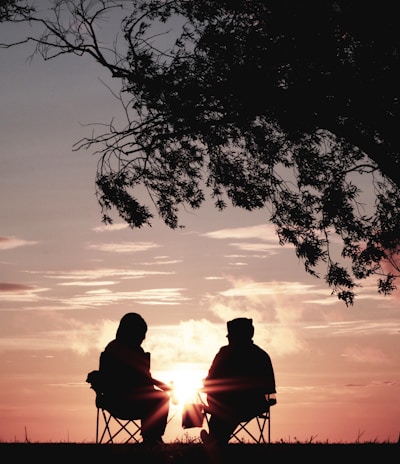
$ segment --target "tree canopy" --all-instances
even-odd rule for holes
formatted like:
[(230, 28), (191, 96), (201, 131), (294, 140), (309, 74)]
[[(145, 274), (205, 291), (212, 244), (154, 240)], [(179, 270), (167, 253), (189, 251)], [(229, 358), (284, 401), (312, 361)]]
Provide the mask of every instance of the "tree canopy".
[[(65, 54), (86, 55), (105, 67), (120, 84), (119, 97), (126, 119), (123, 125), (112, 123), (75, 145), (75, 149), (92, 149), (99, 157), (95, 186), (105, 223), (113, 222), (110, 213), (113, 209), (132, 227), (151, 225), (155, 212), (171, 228), (180, 227), (179, 213), (183, 207), (199, 208), (209, 195), (218, 210), (231, 205), (249, 210), (264, 209), (268, 220), (274, 224), (281, 244), (292, 244), (306, 271), (317, 277), (322, 275), (334, 294), (348, 305), (353, 304), (357, 286), (366, 278), (376, 275), (378, 292), (386, 294), (393, 292), (400, 269), (397, 261), (400, 242), (400, 144), (399, 119), (400, 43), (395, 2), (363, 2), (348, 0), (316, 0), (300, 1), (276, 0), (138, 0), (126, 1), (52, 0), (48, 11), (21, 11), (17, 20), (41, 26), (41, 33), (24, 37), (21, 42), (35, 42), (37, 52), (46, 60), (58, 58)], [(120, 18), (120, 34), (110, 40), (112, 14)], [(340, 242), (339, 254), (331, 245)]]
[(25, 17), (34, 12), (34, 8), (26, 2), (22, 2), (17, 0), (0, 0), (0, 23), (3, 22), (15, 20), (22, 16)]

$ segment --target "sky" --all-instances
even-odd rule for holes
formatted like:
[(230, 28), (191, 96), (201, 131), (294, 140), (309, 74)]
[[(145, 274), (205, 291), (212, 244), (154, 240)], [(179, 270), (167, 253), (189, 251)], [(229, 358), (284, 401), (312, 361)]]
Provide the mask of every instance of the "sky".
[[(268, 209), (248, 212), (232, 207), (218, 213), (209, 202), (198, 211), (182, 211), (180, 218), (185, 228), (171, 231), (156, 217), (152, 227), (132, 230), (116, 216), (113, 226), (103, 226), (95, 194), (96, 155), (89, 151), (73, 151), (74, 143), (91, 133), (91, 123), (109, 123), (120, 108), (103, 83), (111, 81), (106, 71), (84, 59), (68, 57), (44, 62), (39, 57), (26, 61), (33, 49), (24, 47), (1, 51), (0, 98), (0, 442), (68, 442), (89, 443), (95, 441), (95, 395), (86, 382), (87, 372), (97, 369), (99, 354), (114, 336), (119, 320), (127, 312), (139, 312), (150, 326), (143, 347), (151, 353), (151, 368), (154, 376), (177, 385), (183, 377), (200, 383), (219, 347), (226, 344), (226, 321), (236, 317), (252, 317), (255, 328), (254, 342), (269, 352), (275, 371), (278, 403), (271, 411), (271, 441), (348, 443), (372, 441), (397, 442), (400, 432), (400, 330), (399, 291), (388, 297), (378, 296), (374, 279), (365, 282), (351, 308), (338, 301), (322, 280), (307, 275), (291, 247), (281, 247), (268, 217)], [(199, 429), (181, 429), (181, 405), (171, 407), (165, 442), (199, 434)], [(14, 33), (0, 25), (0, 36)]]

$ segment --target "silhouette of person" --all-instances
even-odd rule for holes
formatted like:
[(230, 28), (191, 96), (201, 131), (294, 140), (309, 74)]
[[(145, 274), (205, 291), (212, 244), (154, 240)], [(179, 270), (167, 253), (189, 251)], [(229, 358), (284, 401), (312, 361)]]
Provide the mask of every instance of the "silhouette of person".
[(141, 346), (147, 331), (147, 324), (140, 314), (134, 313), (127, 313), (121, 319), (116, 334), (116, 338), (108, 344), (100, 356), (100, 370), (104, 383), (104, 397), (109, 411), (114, 415), (122, 419), (140, 419), (143, 442), (150, 445), (163, 444), (162, 437), (165, 431), (169, 410), (169, 393), (170, 387), (162, 382), (153, 378), (150, 371), (150, 353), (146, 353)]
[(209, 424), (209, 432), (203, 429), (200, 435), (203, 443), (222, 445), (227, 443), (232, 433), (239, 423), (250, 419), (267, 410), (270, 405), (276, 403), (275, 399), (269, 402), (268, 395), (276, 393), (275, 378), (271, 359), (267, 352), (262, 349), (253, 342), (254, 329), (252, 319), (244, 318), (238, 318), (227, 322), (228, 337), (228, 345), (222, 346), (213, 360), (207, 376), (204, 380), (204, 391), (207, 396), (207, 410), (210, 414)]

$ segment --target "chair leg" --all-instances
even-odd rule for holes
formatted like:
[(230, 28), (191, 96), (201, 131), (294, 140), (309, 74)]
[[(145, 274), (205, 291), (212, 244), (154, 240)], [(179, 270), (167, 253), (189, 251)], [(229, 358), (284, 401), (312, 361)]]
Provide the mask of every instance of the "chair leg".
[[(247, 427), (251, 421), (244, 422), (240, 423), (231, 435), (230, 440), (233, 439), (240, 443), (243, 443), (243, 441), (238, 434), (243, 431), (251, 438), (254, 443), (263, 444), (270, 444), (271, 440), (271, 428), (270, 411), (268, 411), (261, 415), (256, 417), (259, 434), (257, 438)], [(209, 429), (209, 412), (204, 408), (204, 417)], [(265, 436), (265, 428), (267, 425), (267, 442)]]
[(267, 421), (269, 422), (268, 418), (265, 416), (261, 416), (263, 417), (258, 417), (256, 418), (259, 430), (259, 438), (258, 443), (266, 444), (264, 433), (265, 427)]
[[(114, 420), (120, 425), (120, 429), (112, 436), (112, 440), (113, 439), (124, 430), (127, 433), (128, 437), (126, 441), (123, 443), (127, 443), (132, 440), (137, 443), (141, 442), (140, 441), (136, 436), (140, 431), (140, 425), (134, 420), (121, 421), (121, 420), (115, 417), (114, 416)], [(131, 432), (128, 428), (128, 424), (129, 424), (131, 423), (135, 426), (135, 430)]]
[[(270, 444), (271, 440), (271, 432), (270, 428), (271, 424), (270, 416), (270, 412), (268, 412), (256, 418), (259, 426), (260, 432), (260, 443), (266, 443)], [(267, 425), (267, 442), (265, 439), (265, 428)]]
[[(104, 423), (104, 428), (102, 434), (100, 438), (99, 443), (113, 443), (113, 436), (112, 436), (109, 424), (111, 419), (111, 415), (110, 415), (107, 417), (106, 413), (103, 409), (102, 412)], [(107, 432), (109, 437), (106, 442), (103, 442), (103, 441), (106, 434)]]
[[(96, 444), (108, 443), (112, 442), (112, 438), (111, 431), (109, 425), (109, 421), (110, 423), (111, 416), (107, 417), (105, 412), (103, 409), (101, 410), (103, 418), (104, 424), (104, 428), (100, 437), (100, 408), (97, 408), (96, 427)], [(103, 441), (106, 434), (107, 432), (109, 437), (106, 442)]]
[(99, 442), (99, 425), (100, 413), (99, 408), (97, 408), (96, 417), (96, 444), (100, 443)]
[(241, 423), (238, 426), (234, 432), (232, 433), (231, 438), (235, 438), (238, 442), (243, 443), (243, 440), (237, 435), (242, 431), (243, 431), (256, 443), (260, 442), (259, 441), (251, 432), (247, 427), (248, 426), (250, 421), (249, 422)]
[(230, 438), (233, 438), (241, 443), (245, 442), (239, 437), (239, 433), (242, 431), (246, 433), (248, 437), (250, 437), (253, 442), (259, 444), (266, 444), (265, 435), (265, 428), (267, 424), (268, 439), (268, 443), (270, 443), (270, 417), (268, 413), (264, 415), (255, 417), (257, 423), (258, 431), (256, 436), (250, 431), (248, 426), (254, 418), (246, 422), (241, 422), (232, 434)]
[[(136, 443), (140, 443), (141, 439), (137, 437), (141, 430), (141, 426), (138, 420), (122, 420), (118, 418), (113, 416), (104, 410), (102, 409), (102, 413), (104, 424), (104, 428), (100, 437), (99, 423), (100, 419), (98, 410), (96, 429), (96, 443), (103, 444), (110, 444), (114, 443), (115, 438), (120, 434), (125, 431), (127, 438), (123, 443), (128, 443), (132, 441)], [(118, 426), (118, 428), (114, 433), (111, 429), (111, 423), (112, 419)], [(130, 423), (134, 429), (130, 430), (129, 427)]]

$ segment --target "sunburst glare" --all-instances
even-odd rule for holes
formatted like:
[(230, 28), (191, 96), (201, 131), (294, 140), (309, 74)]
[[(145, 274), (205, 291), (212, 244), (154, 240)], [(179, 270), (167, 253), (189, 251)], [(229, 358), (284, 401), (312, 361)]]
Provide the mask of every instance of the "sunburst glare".
[(166, 379), (164, 381), (172, 387), (171, 396), (171, 404), (181, 408), (185, 403), (194, 402), (198, 402), (198, 394), (203, 385), (203, 380), (206, 374), (198, 365), (190, 363), (184, 363), (176, 366), (167, 371), (163, 371), (159, 373), (160, 378)]

